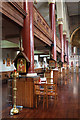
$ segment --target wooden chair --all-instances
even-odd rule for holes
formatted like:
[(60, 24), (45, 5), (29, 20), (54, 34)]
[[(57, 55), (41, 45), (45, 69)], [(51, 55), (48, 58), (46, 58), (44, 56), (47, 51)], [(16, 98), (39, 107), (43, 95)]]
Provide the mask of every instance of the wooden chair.
[[(34, 89), (35, 95), (36, 107), (37, 109), (37, 99), (38, 97), (41, 98), (42, 95), (43, 99), (43, 110), (44, 108), (45, 101), (46, 89), (46, 85), (45, 84), (41, 84), (38, 83), (34, 84)], [(41, 99), (39, 99), (39, 100), (40, 100)]]
[(49, 77), (46, 77), (47, 84), (48, 83), (54, 83), (54, 79)]
[(57, 95), (57, 85), (55, 84), (46, 84), (46, 94), (47, 106), (48, 109), (48, 100), (49, 96), (54, 96), (55, 97), (55, 101), (56, 103)]
[[(47, 80), (47, 84), (55, 84), (56, 86), (56, 91), (57, 93), (57, 81), (54, 80), (54, 78), (46, 78)], [(58, 94), (56, 94), (56, 95), (57, 95)]]
[(49, 70), (44, 73), (44, 77), (51, 77), (51, 71)]

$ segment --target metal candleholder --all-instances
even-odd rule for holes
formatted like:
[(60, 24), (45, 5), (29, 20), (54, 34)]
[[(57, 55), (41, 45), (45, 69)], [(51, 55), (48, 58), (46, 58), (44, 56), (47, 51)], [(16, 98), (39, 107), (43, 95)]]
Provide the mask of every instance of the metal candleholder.
[(16, 107), (16, 90), (17, 92), (16, 83), (16, 78), (19, 77), (19, 73), (15, 71), (14, 71), (13, 75), (12, 75), (14, 79), (14, 83), (13, 94), (14, 103), (13, 107), (10, 111), (10, 115), (18, 114), (19, 113), (19, 109), (17, 108)]

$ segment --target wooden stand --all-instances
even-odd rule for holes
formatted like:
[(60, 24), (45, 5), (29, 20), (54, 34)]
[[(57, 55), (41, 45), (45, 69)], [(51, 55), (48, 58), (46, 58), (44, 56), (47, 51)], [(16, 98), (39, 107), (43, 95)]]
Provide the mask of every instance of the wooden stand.
[(32, 108), (34, 107), (34, 82), (35, 82), (40, 79), (39, 78), (38, 76), (36, 77), (22, 77), (18, 79), (17, 78), (16, 85), (17, 89), (16, 98), (16, 102), (17, 106), (20, 106)]
[(76, 66), (76, 73), (79, 73), (79, 68), (80, 67)]
[(71, 73), (74, 73), (74, 67), (71, 67)]
[(44, 73), (44, 77), (54, 78), (53, 77), (53, 70), (51, 70), (53, 69), (49, 70)]
[(58, 69), (54, 69), (53, 71), (53, 75), (54, 83), (56, 83), (57, 85), (58, 79)]

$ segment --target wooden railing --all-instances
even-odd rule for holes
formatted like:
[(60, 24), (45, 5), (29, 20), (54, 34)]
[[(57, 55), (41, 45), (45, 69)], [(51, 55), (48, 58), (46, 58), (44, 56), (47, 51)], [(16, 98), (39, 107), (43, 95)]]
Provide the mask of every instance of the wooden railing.
[(57, 36), (56, 38), (56, 44), (59, 49), (61, 49), (61, 44), (59, 39), (58, 38)]
[[(52, 30), (51, 29), (45, 20), (34, 6), (33, 10), (34, 16), (34, 24), (41, 32), (42, 30), (42, 34), (43, 33), (48, 37), (51, 42), (52, 40)], [(59, 39), (58, 38), (57, 36), (56, 38), (56, 43), (58, 48), (61, 49), (61, 44)]]
[(34, 25), (41, 31), (52, 41), (52, 30), (51, 29), (45, 20), (34, 6), (33, 10), (34, 14)]
[(15, 3), (20, 7), (23, 9), (23, 0), (8, 0), (8, 2)]

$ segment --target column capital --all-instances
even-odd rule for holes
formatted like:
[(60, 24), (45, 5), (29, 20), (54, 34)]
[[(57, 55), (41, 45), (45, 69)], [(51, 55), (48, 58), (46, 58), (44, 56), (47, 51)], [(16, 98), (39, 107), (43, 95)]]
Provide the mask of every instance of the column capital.
[(51, 3), (55, 4), (55, 0), (48, 0), (49, 5)]
[(65, 31), (63, 31), (63, 35), (66, 35), (68, 33)]
[(63, 24), (63, 18), (59, 18), (58, 20), (58, 24)]

